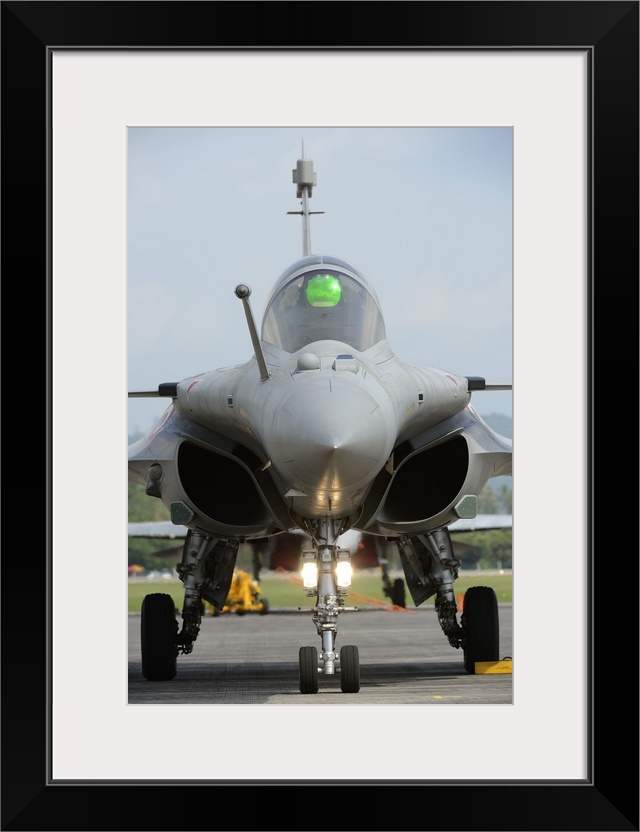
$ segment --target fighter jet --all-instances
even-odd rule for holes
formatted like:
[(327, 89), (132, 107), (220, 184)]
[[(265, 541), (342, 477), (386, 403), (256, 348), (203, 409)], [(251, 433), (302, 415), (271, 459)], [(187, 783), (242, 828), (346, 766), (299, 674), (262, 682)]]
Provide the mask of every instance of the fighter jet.
[(250, 305), (251, 287), (243, 282), (233, 288), (245, 315), (254, 354), (244, 363), (160, 384), (156, 390), (129, 392), (130, 397), (162, 396), (171, 401), (155, 428), (128, 448), (129, 482), (143, 485), (148, 496), (160, 499), (170, 512), (171, 523), (188, 529), (177, 570), (185, 591), (180, 623), (170, 594), (154, 593), (145, 596), (141, 612), (142, 675), (149, 681), (174, 679), (179, 655), (193, 652), (206, 602), (222, 610), (229, 590), (240, 542), (264, 541), (299, 529), (312, 540), (302, 557), (303, 586), (319, 645), (299, 648), (299, 693), (317, 694), (321, 677), (339, 674), (341, 691), (354, 694), (361, 689), (358, 645), (338, 645), (339, 616), (357, 609), (347, 605), (352, 570), (350, 550), (339, 546), (339, 538), (351, 529), (397, 545), (408, 589), (416, 607), (432, 597), (441, 630), (452, 647), (462, 651), (464, 671), (474, 674), (476, 662), (498, 661), (499, 628), (497, 599), (491, 587), (470, 587), (459, 614), (454, 584), (460, 567), (449, 531), (457, 521), (476, 518), (479, 494), (490, 478), (512, 474), (512, 442), (489, 428), (471, 404), (473, 390), (511, 390), (511, 384), (487, 384), (482, 377), (457, 375), (444, 369), (408, 364), (395, 354), (387, 339), (382, 310), (373, 286), (354, 264), (332, 254), (311, 254), (309, 201), (318, 178), (304, 150), (292, 173), (301, 211), (303, 234), (303, 256), (286, 268), (273, 286), (259, 331)]

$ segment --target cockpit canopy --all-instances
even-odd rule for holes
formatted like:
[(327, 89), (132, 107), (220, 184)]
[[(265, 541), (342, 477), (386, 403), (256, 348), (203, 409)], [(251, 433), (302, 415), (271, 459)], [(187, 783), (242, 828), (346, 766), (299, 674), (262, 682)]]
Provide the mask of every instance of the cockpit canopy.
[(347, 262), (334, 257), (313, 255), (304, 258), (291, 266), (281, 277), (267, 306), (262, 329), (262, 339), (290, 353), (295, 352), (313, 342), (321, 340), (333, 340), (345, 343), (359, 351), (367, 350), (385, 337), (385, 329), (377, 298), (365, 278)]

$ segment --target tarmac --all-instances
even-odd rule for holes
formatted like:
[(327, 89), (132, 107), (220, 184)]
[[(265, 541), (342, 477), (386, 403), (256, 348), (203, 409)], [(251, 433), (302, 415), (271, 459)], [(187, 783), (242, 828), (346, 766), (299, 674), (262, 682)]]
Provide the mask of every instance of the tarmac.
[(191, 655), (179, 655), (177, 676), (169, 682), (149, 682), (141, 675), (140, 614), (129, 613), (128, 676), (128, 704), (360, 704), (450, 704), (513, 704), (512, 604), (500, 604), (499, 672), (469, 674), (464, 669), (462, 651), (451, 646), (441, 629), (433, 606), (398, 608), (365, 607), (358, 610), (341, 612), (335, 649), (345, 645), (357, 645), (360, 659), (360, 690), (356, 693), (342, 693), (339, 675), (320, 675), (318, 694), (301, 694), (299, 688), (298, 652), (303, 645), (321, 646), (310, 611), (272, 609), (265, 615), (250, 613), (240, 616), (233, 612), (203, 617), (199, 635)]

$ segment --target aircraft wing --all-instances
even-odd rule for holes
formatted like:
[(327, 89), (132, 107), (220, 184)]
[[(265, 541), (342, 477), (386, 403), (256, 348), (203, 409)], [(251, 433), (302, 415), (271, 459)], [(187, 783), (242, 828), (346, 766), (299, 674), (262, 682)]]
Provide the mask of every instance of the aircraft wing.
[[(128, 537), (166, 539), (180, 539), (185, 538), (188, 530), (186, 526), (175, 524), (169, 521), (160, 521), (132, 522), (128, 524)], [(450, 532), (474, 531), (505, 528), (512, 528), (512, 514), (481, 514), (472, 519), (459, 519), (448, 527)], [(346, 548), (352, 548), (355, 542), (360, 536), (360, 532), (347, 532), (342, 537), (340, 545)]]
[(448, 526), (449, 532), (474, 531), (507, 528), (512, 528), (512, 514), (480, 514), (472, 519), (459, 519)]
[(130, 522), (128, 525), (128, 537), (162, 539), (178, 539), (185, 538), (188, 530), (186, 526), (174, 524), (172, 521), (150, 521), (146, 522)]

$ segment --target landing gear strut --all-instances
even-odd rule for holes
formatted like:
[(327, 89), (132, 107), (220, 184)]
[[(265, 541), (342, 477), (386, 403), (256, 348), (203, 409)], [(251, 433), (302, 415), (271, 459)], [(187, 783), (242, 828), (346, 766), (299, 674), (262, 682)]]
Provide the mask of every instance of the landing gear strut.
[(312, 532), (315, 548), (303, 551), (303, 580), (307, 596), (316, 597), (316, 605), (312, 608), (314, 625), (321, 640), (321, 652), (314, 647), (302, 647), (299, 652), (299, 685), (301, 694), (317, 693), (319, 689), (319, 675), (334, 675), (336, 671), (340, 673), (341, 691), (354, 694), (360, 690), (359, 652), (357, 647), (351, 645), (343, 646), (338, 656), (335, 647), (338, 617), (341, 612), (358, 609), (344, 606), (344, 598), (351, 583), (351, 568), (349, 551), (338, 549), (336, 542), (341, 531), (333, 519), (325, 518), (318, 522)]
[(406, 601), (405, 584), (403, 578), (397, 578), (391, 581), (388, 569), (389, 561), (387, 555), (387, 548), (389, 544), (386, 540), (376, 540), (378, 562), (380, 566), (382, 578), (383, 592), (390, 600), (392, 605), (406, 609)]

